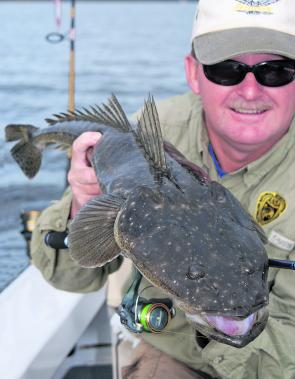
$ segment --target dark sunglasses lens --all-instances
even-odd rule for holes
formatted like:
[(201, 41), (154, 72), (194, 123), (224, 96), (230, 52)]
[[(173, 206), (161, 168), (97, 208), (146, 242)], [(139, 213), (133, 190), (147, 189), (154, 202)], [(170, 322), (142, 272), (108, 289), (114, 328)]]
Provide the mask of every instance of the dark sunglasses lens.
[(258, 82), (264, 86), (275, 87), (282, 86), (288, 84), (294, 80), (295, 74), (295, 62), (290, 60), (280, 60), (276, 61), (272, 61), (264, 62), (255, 68), (255, 76)]
[(204, 73), (208, 80), (220, 85), (226, 86), (230, 86), (235, 85), (241, 82), (245, 77), (246, 71), (242, 64), (236, 61), (231, 60), (227, 60), (216, 64), (210, 65), (203, 65)]

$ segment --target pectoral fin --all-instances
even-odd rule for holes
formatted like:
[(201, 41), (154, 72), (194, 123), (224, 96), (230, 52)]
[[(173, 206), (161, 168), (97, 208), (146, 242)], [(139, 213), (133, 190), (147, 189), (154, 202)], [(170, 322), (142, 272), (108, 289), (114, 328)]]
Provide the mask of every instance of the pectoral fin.
[(70, 226), (69, 237), (69, 241), (70, 253), (73, 259), (80, 265), (84, 267), (100, 267), (111, 261), (119, 255), (121, 251), (115, 241), (114, 234), (114, 225), (118, 212), (126, 199), (112, 195), (101, 195), (91, 200), (80, 210)]

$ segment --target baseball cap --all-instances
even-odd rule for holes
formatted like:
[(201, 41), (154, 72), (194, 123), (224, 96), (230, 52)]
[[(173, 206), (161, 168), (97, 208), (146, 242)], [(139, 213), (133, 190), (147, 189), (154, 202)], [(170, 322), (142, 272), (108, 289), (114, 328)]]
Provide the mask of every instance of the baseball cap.
[(233, 57), (245, 53), (269, 53), (281, 55), (295, 60), (295, 0), (199, 0), (197, 7), (197, 11), (194, 20), (192, 36), (191, 40), (196, 57), (202, 64), (213, 64)]

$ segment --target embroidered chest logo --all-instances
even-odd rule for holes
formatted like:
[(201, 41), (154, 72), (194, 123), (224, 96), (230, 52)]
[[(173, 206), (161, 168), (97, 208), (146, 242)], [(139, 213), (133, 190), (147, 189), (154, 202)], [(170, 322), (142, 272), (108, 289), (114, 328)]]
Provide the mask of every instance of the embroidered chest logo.
[(236, 4), (235, 9), (236, 11), (245, 13), (250, 14), (273, 14), (273, 7), (272, 5), (280, 1), (281, 0), (235, 0)]
[(273, 221), (279, 217), (283, 213), (286, 208), (286, 203), (285, 199), (276, 192), (264, 192), (260, 194), (257, 202), (256, 211), (256, 220), (260, 225), (264, 225), (269, 223)]

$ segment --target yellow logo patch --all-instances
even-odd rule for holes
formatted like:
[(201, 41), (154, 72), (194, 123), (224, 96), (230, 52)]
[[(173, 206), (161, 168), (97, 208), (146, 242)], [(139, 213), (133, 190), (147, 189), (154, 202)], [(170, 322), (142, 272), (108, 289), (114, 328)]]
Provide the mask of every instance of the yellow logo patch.
[(260, 225), (264, 225), (269, 223), (273, 221), (279, 217), (283, 213), (286, 208), (286, 202), (284, 198), (276, 192), (264, 192), (260, 194), (257, 202), (256, 211), (256, 220)]
[(272, 4), (276, 3), (280, 0), (235, 0), (236, 2), (235, 10), (241, 12), (249, 14), (262, 14), (260, 13), (267, 14), (272, 14), (273, 12), (273, 8)]

